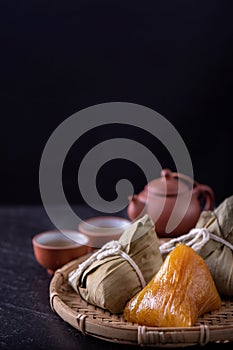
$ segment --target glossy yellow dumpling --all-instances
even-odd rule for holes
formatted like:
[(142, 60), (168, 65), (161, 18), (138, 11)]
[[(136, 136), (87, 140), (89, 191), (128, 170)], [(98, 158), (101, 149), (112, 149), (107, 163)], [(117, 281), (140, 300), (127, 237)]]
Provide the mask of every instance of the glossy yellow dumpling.
[(198, 317), (206, 312), (218, 309), (221, 305), (221, 300), (214, 283), (213, 279), (205, 262), (193, 249), (183, 244), (179, 244), (166, 258), (159, 271), (147, 285), (147, 286), (134, 296), (126, 305), (124, 309), (124, 316), (127, 321), (149, 326), (168, 327), (184, 327), (193, 326)]

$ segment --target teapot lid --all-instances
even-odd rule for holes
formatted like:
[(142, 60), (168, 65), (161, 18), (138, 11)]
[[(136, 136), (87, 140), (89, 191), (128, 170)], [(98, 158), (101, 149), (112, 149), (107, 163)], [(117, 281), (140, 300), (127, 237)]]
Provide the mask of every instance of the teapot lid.
[(178, 183), (179, 185), (179, 189), (180, 193), (187, 192), (185, 191), (190, 190), (190, 183), (187, 183), (183, 181), (178, 181), (177, 173), (173, 173), (170, 169), (163, 169), (161, 172), (161, 177), (157, 179), (155, 179), (148, 183), (147, 188), (149, 192), (157, 195), (176, 196), (178, 193)]

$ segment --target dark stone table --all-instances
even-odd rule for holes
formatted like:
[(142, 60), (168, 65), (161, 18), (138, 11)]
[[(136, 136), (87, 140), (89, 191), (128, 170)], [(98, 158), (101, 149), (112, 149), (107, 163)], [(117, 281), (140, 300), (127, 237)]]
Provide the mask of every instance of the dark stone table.
[[(117, 349), (128, 350), (141, 348), (136, 346), (121, 345), (114, 343), (106, 342), (89, 336), (85, 336), (65, 322), (56, 314), (52, 312), (49, 302), (49, 285), (51, 280), (51, 276), (36, 261), (34, 257), (31, 240), (34, 235), (42, 231), (54, 228), (42, 206), (10, 206), (0, 208), (1, 239), (0, 246), (0, 349), (7, 349), (84, 349), (93, 350), (100, 349), (104, 350)], [(81, 211), (84, 218), (92, 214), (91, 210), (81, 206), (79, 209)], [(223, 348), (228, 349), (232, 347), (232, 343), (221, 344), (215, 344), (215, 348)], [(205, 349), (213, 349), (213, 344), (206, 344)], [(202, 348), (197, 346), (191, 348), (196, 349)]]

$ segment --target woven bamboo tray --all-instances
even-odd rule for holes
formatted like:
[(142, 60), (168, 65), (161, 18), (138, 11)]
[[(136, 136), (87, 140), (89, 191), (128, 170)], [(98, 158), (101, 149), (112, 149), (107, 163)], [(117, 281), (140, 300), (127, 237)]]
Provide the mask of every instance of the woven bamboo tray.
[(147, 327), (131, 323), (125, 321), (122, 315), (116, 315), (102, 309), (89, 304), (80, 297), (68, 284), (67, 279), (69, 272), (89, 256), (84, 256), (67, 264), (55, 272), (50, 284), (50, 303), (52, 310), (56, 312), (62, 319), (84, 334), (103, 339), (107, 341), (135, 345), (140, 345), (158, 347), (182, 347), (200, 344), (202, 346), (210, 342), (226, 342), (233, 341), (233, 299), (229, 300), (223, 300), (222, 305), (220, 310), (206, 314), (199, 318), (194, 326), (185, 328), (177, 327), (169, 328)]

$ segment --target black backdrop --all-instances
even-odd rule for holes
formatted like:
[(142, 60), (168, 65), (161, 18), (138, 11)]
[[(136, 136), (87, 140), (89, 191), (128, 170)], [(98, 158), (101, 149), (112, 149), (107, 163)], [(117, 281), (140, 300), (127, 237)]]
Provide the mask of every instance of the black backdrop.
[[(86, 107), (103, 102), (120, 101), (137, 103), (154, 109), (170, 121), (178, 131), (186, 144), (191, 156), (196, 180), (209, 185), (214, 189), (217, 203), (233, 193), (231, 166), (232, 158), (232, 125), (233, 29), (231, 1), (197, 0), (112, 1), (76, 0), (65, 1), (23, 0), (19, 1), (1, 1), (1, 32), (1, 63), (0, 67), (1, 77), (1, 183), (0, 204), (41, 203), (38, 182), (39, 162), (45, 143), (55, 128), (70, 115)], [(130, 137), (143, 143), (154, 152), (164, 167), (173, 167), (172, 161), (156, 140), (152, 140), (148, 135), (139, 135), (137, 130), (119, 127), (92, 130), (81, 142), (77, 152), (72, 148), (64, 166), (64, 187), (70, 202), (81, 202), (82, 198), (76, 188), (77, 166), (87, 151), (100, 141), (116, 136)], [(141, 171), (130, 162), (121, 164), (112, 162), (102, 168), (96, 181), (100, 192), (106, 199), (114, 197), (114, 184), (119, 178), (128, 177), (134, 184), (136, 193), (145, 185), (145, 179)]]

